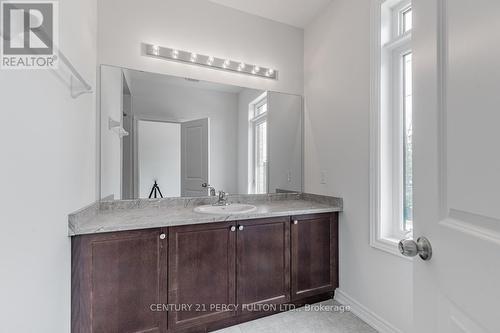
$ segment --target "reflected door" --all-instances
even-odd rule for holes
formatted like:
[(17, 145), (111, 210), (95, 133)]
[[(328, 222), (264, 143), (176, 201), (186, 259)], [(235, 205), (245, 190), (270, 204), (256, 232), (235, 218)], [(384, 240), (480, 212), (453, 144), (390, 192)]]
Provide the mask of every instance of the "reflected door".
[(207, 196), (207, 189), (202, 187), (202, 183), (209, 183), (209, 118), (195, 120), (181, 123), (181, 195), (186, 197)]

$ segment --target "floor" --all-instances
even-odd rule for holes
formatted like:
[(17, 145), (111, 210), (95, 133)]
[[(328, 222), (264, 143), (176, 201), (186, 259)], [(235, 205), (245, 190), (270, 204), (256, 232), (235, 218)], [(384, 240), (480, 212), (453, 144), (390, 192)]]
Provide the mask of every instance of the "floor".
[(248, 322), (217, 331), (217, 333), (318, 333), (376, 333), (377, 331), (347, 310), (342, 311), (340, 304), (332, 300), (314, 304), (315, 309), (309, 309), (301, 308)]

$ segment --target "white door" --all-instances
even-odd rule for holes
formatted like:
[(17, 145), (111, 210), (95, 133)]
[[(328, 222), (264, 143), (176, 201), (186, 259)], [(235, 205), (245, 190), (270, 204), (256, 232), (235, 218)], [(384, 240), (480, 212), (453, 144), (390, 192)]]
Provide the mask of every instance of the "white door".
[(413, 0), (414, 113), (414, 236), (427, 236), (433, 248), (433, 256), (428, 262), (414, 257), (414, 332), (456, 333), (461, 332), (500, 332), (500, 0)]
[(207, 196), (207, 189), (201, 185), (209, 182), (209, 118), (195, 120), (181, 123), (181, 195), (189, 197), (200, 196)]

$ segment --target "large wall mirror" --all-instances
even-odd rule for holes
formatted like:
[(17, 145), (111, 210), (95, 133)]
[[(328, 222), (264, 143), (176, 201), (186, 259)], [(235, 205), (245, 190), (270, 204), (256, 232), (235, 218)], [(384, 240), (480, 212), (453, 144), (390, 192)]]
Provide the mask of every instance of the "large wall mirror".
[(258, 194), (288, 191), (297, 192), (303, 189), (303, 113), (301, 96), (266, 91), (132, 70), (109, 66), (101, 66), (100, 120), (101, 170), (101, 200), (147, 198), (162, 197), (205, 196), (210, 193), (207, 184), (232, 194)]

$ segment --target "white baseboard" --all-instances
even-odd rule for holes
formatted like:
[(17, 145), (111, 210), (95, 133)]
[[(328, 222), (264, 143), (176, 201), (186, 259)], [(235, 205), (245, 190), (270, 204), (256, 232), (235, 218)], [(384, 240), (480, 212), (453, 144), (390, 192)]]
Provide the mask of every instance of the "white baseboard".
[(398, 329), (380, 317), (372, 311), (364, 306), (344, 292), (339, 289), (335, 290), (335, 295), (334, 299), (338, 302), (344, 305), (349, 305), (351, 309), (351, 312), (376, 330), (381, 333), (402, 333), (402, 331)]

